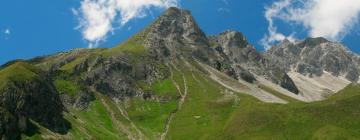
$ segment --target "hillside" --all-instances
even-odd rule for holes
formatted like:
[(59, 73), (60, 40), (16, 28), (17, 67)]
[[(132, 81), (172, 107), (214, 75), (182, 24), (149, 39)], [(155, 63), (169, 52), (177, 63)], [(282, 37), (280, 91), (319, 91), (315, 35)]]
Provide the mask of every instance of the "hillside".
[[(346, 50), (345, 46), (325, 40), (306, 40), (295, 43), (285, 42), (263, 53), (257, 51), (239, 31), (229, 31), (213, 36), (206, 36), (197, 24), (189, 11), (174, 8), (170, 8), (161, 16), (144, 30), (117, 46), (107, 49), (79, 49), (27, 60), (18, 60), (10, 62), (0, 67), (0, 139), (141, 139), (145, 140), (220, 139), (354, 139), (360, 139), (360, 88), (358, 78), (360, 71), (359, 56)], [(310, 57), (322, 56), (320, 62), (304, 59)], [(337, 83), (327, 83), (329, 79), (335, 80)], [(329, 49), (323, 46), (331, 46), (338, 49)], [(341, 51), (341, 57), (333, 57)], [(329, 63), (335, 61), (340, 63)]]

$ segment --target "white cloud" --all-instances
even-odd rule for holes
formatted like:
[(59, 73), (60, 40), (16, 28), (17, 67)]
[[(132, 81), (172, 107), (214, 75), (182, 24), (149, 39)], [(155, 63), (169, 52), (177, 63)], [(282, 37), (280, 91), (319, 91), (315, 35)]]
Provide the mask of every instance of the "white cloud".
[(266, 48), (273, 43), (279, 41), (283, 40), (285, 38), (292, 38), (291, 36), (289, 37), (277, 32), (277, 27), (274, 23), (275, 20), (280, 20), (291, 25), (300, 25), (308, 30), (308, 35), (312, 37), (324, 37), (331, 40), (335, 41), (339, 41), (343, 39), (353, 28), (357, 24), (360, 12), (360, 0), (279, 0), (275, 2), (270, 6), (266, 8), (265, 16), (269, 23), (268, 34), (263, 38), (261, 42)]
[(268, 31), (269, 33), (265, 35), (263, 39), (260, 42), (260, 43), (266, 50), (270, 48), (272, 44), (273, 44), (279, 41), (286, 39), (293, 41), (294, 40), (293, 35), (287, 36), (283, 35), (285, 34), (280, 33), (277, 31), (277, 27), (274, 24), (274, 18), (275, 18), (283, 12), (282, 10), (287, 7), (291, 4), (291, 0), (282, 0), (284, 1), (280, 1), (273, 3), (274, 4), (270, 7), (266, 8), (265, 17), (268, 22)]
[(82, 32), (83, 38), (89, 42), (89, 47), (95, 47), (102, 41), (104, 41), (109, 33), (114, 31), (114, 26), (123, 26), (131, 20), (137, 18), (141, 18), (146, 16), (151, 8), (167, 8), (171, 6), (178, 6), (178, 0), (81, 0), (81, 6), (79, 9), (73, 10), (74, 15), (78, 16), (80, 23), (78, 27)]
[(223, 13), (231, 12), (230, 11), (230, 9), (228, 8), (218, 8), (217, 11)]
[(9, 39), (12, 32), (11, 31), (9, 28), (4, 29), (2, 30), (0, 35), (3, 34), (5, 40), (8, 40)]
[(11, 33), (10, 29), (5, 29), (4, 34), (8, 35), (12, 34)]

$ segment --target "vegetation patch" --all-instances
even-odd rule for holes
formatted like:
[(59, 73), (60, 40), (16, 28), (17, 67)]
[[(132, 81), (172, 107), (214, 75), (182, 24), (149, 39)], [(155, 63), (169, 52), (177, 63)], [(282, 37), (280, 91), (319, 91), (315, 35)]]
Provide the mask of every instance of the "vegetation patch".
[(60, 79), (58, 79), (54, 81), (54, 84), (56, 88), (60, 94), (67, 94), (71, 96), (74, 96), (78, 94), (81, 90), (79, 86), (74, 82)]
[(14, 81), (21, 81), (25, 82), (26, 81), (30, 81), (37, 77), (38, 77), (38, 73), (40, 73), (40, 70), (39, 70), (35, 67), (25, 62), (17, 62), (5, 68), (0, 71), (0, 88), (1, 88), (7, 84), (7, 82)]
[(87, 139), (91, 138), (96, 139), (126, 139), (126, 135), (118, 130), (116, 124), (111, 120), (111, 116), (110, 112), (108, 112), (105, 106), (101, 103), (100, 99), (96, 99), (98, 100), (93, 101), (87, 111), (83, 111), (71, 110), (71, 114), (67, 114), (66, 117), (73, 125), (73, 127), (70, 131), (70, 132), (74, 137), (76, 139)]
[(81, 57), (77, 58), (69, 63), (68, 63), (60, 68), (60, 70), (67, 71), (67, 72), (72, 73), (76, 65), (77, 65), (85, 61), (85, 58)]
[(116, 47), (108, 49), (103, 51), (103, 54), (106, 56), (110, 56), (117, 55), (123, 53), (131, 54), (134, 57), (138, 57), (144, 55), (146, 51), (146, 49), (143, 45), (143, 39), (141, 36), (137, 35), (134, 36), (128, 40)]
[(311, 103), (292, 102), (292, 103), (285, 105), (267, 104), (256, 101), (252, 97), (240, 96), (241, 100), (237, 110), (235, 114), (225, 127), (224, 135), (221, 137), (233, 139), (281, 139), (330, 139), (350, 139), (354, 138), (359, 139), (360, 135), (360, 106), (358, 102), (360, 99), (359, 86), (351, 85), (339, 92), (339, 93), (327, 100)]
[(165, 79), (167, 80), (158, 81), (154, 83), (151, 87), (153, 92), (155, 92), (156, 95), (163, 96), (177, 96), (179, 95), (176, 88), (173, 83), (170, 79)]
[(148, 101), (140, 99), (132, 99), (129, 104), (130, 106), (126, 109), (130, 118), (144, 133), (147, 136), (151, 139), (158, 139), (163, 131), (165, 127), (167, 120), (171, 113), (175, 111), (177, 107), (177, 100), (173, 100), (164, 102), (160, 101), (161, 102), (155, 101)]

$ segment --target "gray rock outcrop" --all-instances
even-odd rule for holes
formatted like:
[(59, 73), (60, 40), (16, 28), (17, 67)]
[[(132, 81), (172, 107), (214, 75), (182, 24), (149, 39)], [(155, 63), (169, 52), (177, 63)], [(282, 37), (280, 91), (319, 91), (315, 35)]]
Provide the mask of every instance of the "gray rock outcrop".
[(256, 50), (253, 46), (249, 44), (247, 40), (240, 32), (234, 31), (226, 31), (217, 36), (210, 36), (209, 39), (212, 45), (219, 51), (225, 54), (229, 60), (235, 71), (238, 77), (247, 81), (251, 83), (256, 80), (254, 75), (251, 73), (253, 73), (259, 76), (262, 76), (276, 84), (277, 84), (286, 89), (296, 94), (299, 92), (296, 86), (292, 80), (287, 75), (285, 70), (277, 65), (273, 65), (269, 60)]
[(343, 45), (339, 43), (329, 41), (323, 38), (308, 38), (306, 40), (294, 43), (292, 43), (286, 40), (278, 45), (273, 47), (265, 53), (273, 63), (273, 64), (277, 64), (284, 68), (288, 71), (293, 70), (300, 73), (304, 75), (315, 76), (321, 76), (325, 70), (335, 76), (342, 76), (346, 77), (349, 81), (356, 82), (359, 80), (360, 70), (359, 60), (359, 56), (351, 51)]

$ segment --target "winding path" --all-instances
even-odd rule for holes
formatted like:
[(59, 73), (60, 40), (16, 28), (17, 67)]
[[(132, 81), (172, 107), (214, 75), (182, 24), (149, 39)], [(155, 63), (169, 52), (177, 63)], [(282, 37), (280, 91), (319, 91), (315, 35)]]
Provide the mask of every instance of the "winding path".
[[(188, 94), (188, 88), (186, 78), (184, 74), (185, 73), (182, 73), (182, 77), (184, 86), (184, 91), (182, 94), (179, 84), (174, 80), (173, 75), (173, 74), (171, 66), (169, 66), (171, 73), (171, 79), (173, 83), (176, 87), (181, 97), (180, 102), (179, 100), (178, 106), (176, 112), (171, 113), (166, 123), (164, 132), (162, 134), (160, 138), (160, 140), (165, 140), (166, 137), (169, 130), (169, 128), (174, 116), (182, 107)], [(173, 65), (174, 69), (178, 71), (178, 72), (182, 72), (180, 70), (175, 67), (175, 65)]]

